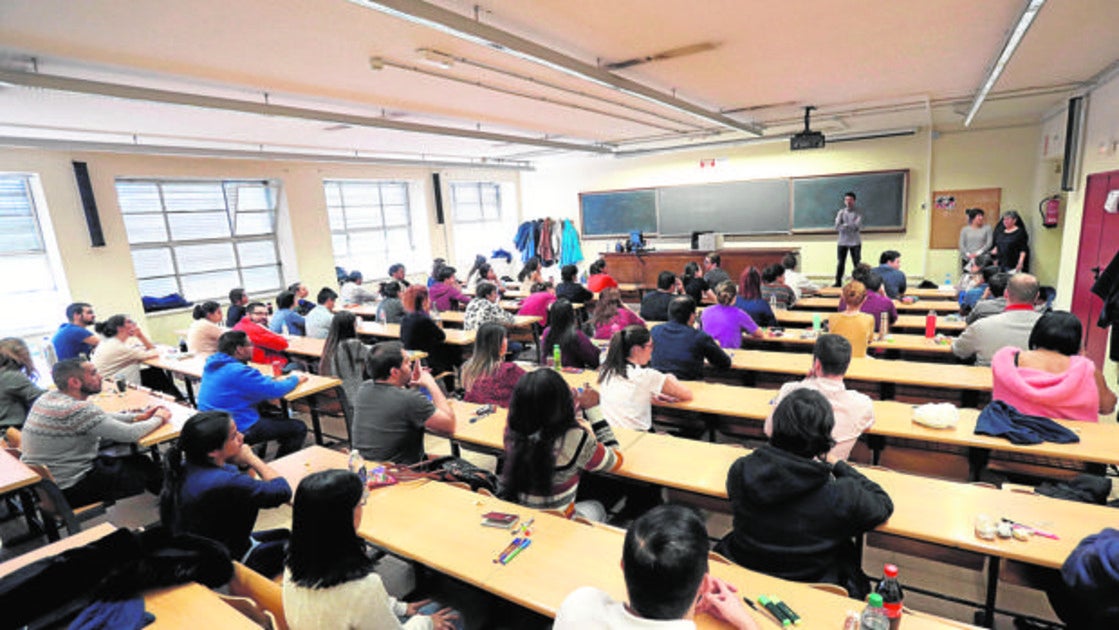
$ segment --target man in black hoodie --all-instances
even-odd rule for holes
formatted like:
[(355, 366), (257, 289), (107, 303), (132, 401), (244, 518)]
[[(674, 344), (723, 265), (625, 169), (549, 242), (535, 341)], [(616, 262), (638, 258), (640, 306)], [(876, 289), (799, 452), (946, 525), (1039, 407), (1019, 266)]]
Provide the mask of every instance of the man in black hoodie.
[(883, 523), (893, 512), (893, 503), (885, 491), (845, 462), (828, 463), (825, 457), (834, 444), (831, 435), (835, 420), (830, 404), (819, 392), (801, 388), (786, 396), (773, 413), (773, 431), (769, 443), (735, 462), (728, 472), (727, 489), (734, 513), (733, 529), (715, 549), (744, 567), (781, 578), (804, 582), (827, 582), (845, 587), (853, 598), (863, 600), (869, 591), (869, 582), (859, 567), (853, 538)]

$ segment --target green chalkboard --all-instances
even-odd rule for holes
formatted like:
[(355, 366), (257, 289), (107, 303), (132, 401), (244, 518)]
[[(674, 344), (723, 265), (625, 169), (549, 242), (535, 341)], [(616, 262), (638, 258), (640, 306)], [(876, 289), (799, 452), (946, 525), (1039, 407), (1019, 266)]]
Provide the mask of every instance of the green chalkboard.
[(647, 234), (658, 233), (656, 190), (652, 188), (619, 191), (579, 193), (582, 233), (586, 237), (610, 237), (627, 235), (635, 229)]
[(834, 231), (835, 214), (843, 205), (844, 194), (848, 191), (854, 191), (857, 196), (856, 206), (864, 213), (863, 231), (904, 231), (906, 220), (908, 169), (875, 172), (799, 178), (793, 178), (793, 219), (792, 228), (795, 232)]
[(787, 179), (753, 180), (706, 184), (664, 187), (658, 189), (659, 222), (661, 235), (689, 235), (694, 231), (712, 231), (727, 234), (748, 234), (787, 233), (789, 229), (789, 183)]

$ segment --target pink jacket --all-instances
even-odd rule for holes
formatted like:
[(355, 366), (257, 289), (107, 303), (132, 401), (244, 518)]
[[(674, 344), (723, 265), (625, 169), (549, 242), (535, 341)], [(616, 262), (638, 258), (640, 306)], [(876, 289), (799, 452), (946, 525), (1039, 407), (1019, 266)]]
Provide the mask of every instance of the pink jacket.
[(1022, 368), (1015, 365), (1015, 357), (1021, 350), (1015, 347), (1005, 347), (994, 354), (991, 365), (993, 374), (993, 400), (1001, 400), (1013, 406), (1023, 413), (1051, 418), (1098, 422), (1099, 394), (1095, 378), (1095, 364), (1084, 356), (1071, 356), (1069, 369), (1060, 375), (1029, 368)]

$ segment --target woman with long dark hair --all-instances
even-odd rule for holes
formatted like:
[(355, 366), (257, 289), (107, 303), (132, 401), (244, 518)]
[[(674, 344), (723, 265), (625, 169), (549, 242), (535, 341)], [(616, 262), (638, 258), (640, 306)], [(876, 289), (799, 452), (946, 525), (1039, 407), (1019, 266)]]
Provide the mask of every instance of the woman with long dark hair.
[[(276, 508), (291, 499), (291, 489), (286, 480), (260, 459), (244, 441), (230, 415), (222, 410), (196, 413), (183, 426), (178, 440), (168, 451), (164, 460), (165, 477), (160, 503), (160, 513), (163, 524), (174, 532), (190, 533), (212, 539), (225, 545), (231, 556), (258, 572), (270, 577), (278, 575), (282, 569), (284, 546), (290, 533), (285, 528), (252, 532), (260, 508)], [(239, 471), (238, 466), (252, 468), (259, 480)]]
[[(576, 513), (597, 520), (605, 520), (605, 511), (600, 503), (575, 503), (581, 471), (612, 471), (621, 466), (622, 457), (617, 450), (618, 444), (607, 422), (603, 419), (597, 392), (588, 386), (575, 397), (564, 379), (555, 371), (541, 369), (525, 375), (515, 388), (510, 406), (505, 437), (505, 464), (502, 477), (502, 491), (509, 499), (533, 508), (563, 510), (569, 517)], [(581, 411), (591, 425), (589, 430), (576, 420), (576, 409)]]
[(599, 370), (598, 382), (601, 388), (601, 400), (604, 414), (612, 426), (648, 431), (652, 425), (652, 402), (667, 402), (688, 401), (692, 399), (692, 392), (671, 374), (665, 374), (653, 369), (645, 367), (651, 358), (653, 342), (648, 330), (641, 326), (632, 325), (616, 333), (611, 339), (607, 355)]
[(762, 282), (761, 275), (756, 267), (749, 267), (742, 272), (739, 279), (739, 294), (735, 302), (736, 307), (746, 312), (754, 320), (757, 325), (765, 327), (778, 325), (774, 312), (767, 301), (762, 298), (761, 289)]
[(22, 427), (30, 408), (34, 402), (45, 390), (39, 387), (31, 380), (38, 375), (25, 342), (18, 338), (0, 339), (0, 431), (7, 427)]
[(705, 303), (716, 301), (710, 286), (704, 278), (700, 267), (698, 263), (691, 261), (685, 265), (682, 281), (685, 293), (694, 300), (697, 306)]
[(462, 367), (463, 386), (466, 391), (465, 402), (485, 404), (491, 403), (503, 407), (508, 407), (514, 388), (525, 372), (520, 366), (504, 360), (508, 347), (507, 330), (503, 325), (489, 321), (478, 328), (475, 338), (473, 353), (471, 357)]
[(457, 612), (429, 601), (406, 603), (390, 596), (365, 553), (365, 544), (355, 533), (362, 519), (365, 500), (362, 482), (354, 473), (342, 470), (326, 470), (309, 474), (297, 487), (292, 515), (292, 534), (288, 545), (283, 584), (283, 603), (285, 620), (292, 630), (323, 630), (341, 628), (356, 630), (384, 630), (429, 627), (439, 630), (462, 628)]
[(542, 331), (541, 342), (543, 351), (548, 357), (554, 346), (559, 346), (561, 353), (561, 365), (567, 367), (598, 369), (600, 362), (598, 349), (580, 329), (572, 304), (566, 298), (560, 298), (553, 303), (550, 311), (549, 326)]
[(400, 323), (400, 339), (406, 350), (418, 350), (427, 353), (426, 364), (435, 375), (454, 369), (454, 352), (444, 345), (446, 334), (429, 315), (431, 305), (430, 294), (426, 287), (414, 285), (405, 290), (402, 300), (406, 314)]
[(190, 352), (198, 354), (212, 354), (217, 352), (218, 338), (226, 329), (222, 326), (223, 317), (220, 305), (217, 301), (208, 301), (195, 305), (192, 313), (193, 321), (186, 334), (187, 347)]
[(372, 347), (361, 342), (357, 335), (356, 328), (357, 317), (352, 311), (342, 310), (334, 314), (324, 345), (323, 352), (318, 369), (319, 374), (325, 376), (333, 376), (342, 380), (347, 402), (350, 406), (351, 418), (353, 402), (356, 398), (358, 389), (365, 380), (364, 363)]
[(632, 325), (644, 326), (645, 322), (622, 303), (620, 291), (614, 287), (609, 287), (601, 291), (591, 322), (595, 331), (594, 338), (599, 339), (609, 339), (616, 333), (626, 327)]

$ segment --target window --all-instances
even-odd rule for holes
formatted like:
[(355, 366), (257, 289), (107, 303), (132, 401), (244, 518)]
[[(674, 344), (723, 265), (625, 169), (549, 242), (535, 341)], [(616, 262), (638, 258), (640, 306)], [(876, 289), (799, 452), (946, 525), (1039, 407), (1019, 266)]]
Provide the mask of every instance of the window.
[(414, 221), (408, 183), (396, 181), (346, 180), (326, 180), (324, 186), (334, 252), (335, 264), (347, 271), (359, 270), (368, 278), (386, 277), (389, 265), (402, 262), (410, 272), (426, 269), (430, 259), (430, 250), (425, 221)]
[(141, 295), (156, 297), (178, 292), (191, 301), (224, 298), (231, 288), (244, 287), (250, 294), (275, 291), (281, 288), (281, 274), (275, 234), (275, 214), (279, 193), (279, 184), (267, 181), (161, 181), (120, 179), (116, 186)]
[(0, 299), (13, 307), (6, 309), (0, 329), (0, 337), (42, 332), (56, 324), (49, 324), (61, 319), (67, 297), (54, 272), (55, 268), (40, 226), (35, 191), (38, 187), (35, 175), (0, 173), (0, 266), (5, 280), (0, 285)]
[(513, 195), (505, 195), (501, 184), (493, 182), (452, 182), (450, 186), (452, 226), (457, 266), (460, 280), (464, 280), (473, 263), (475, 255), (482, 255), (490, 259), (493, 250), (501, 248), (513, 254), (512, 242), (516, 228), (515, 214), (507, 198)]

